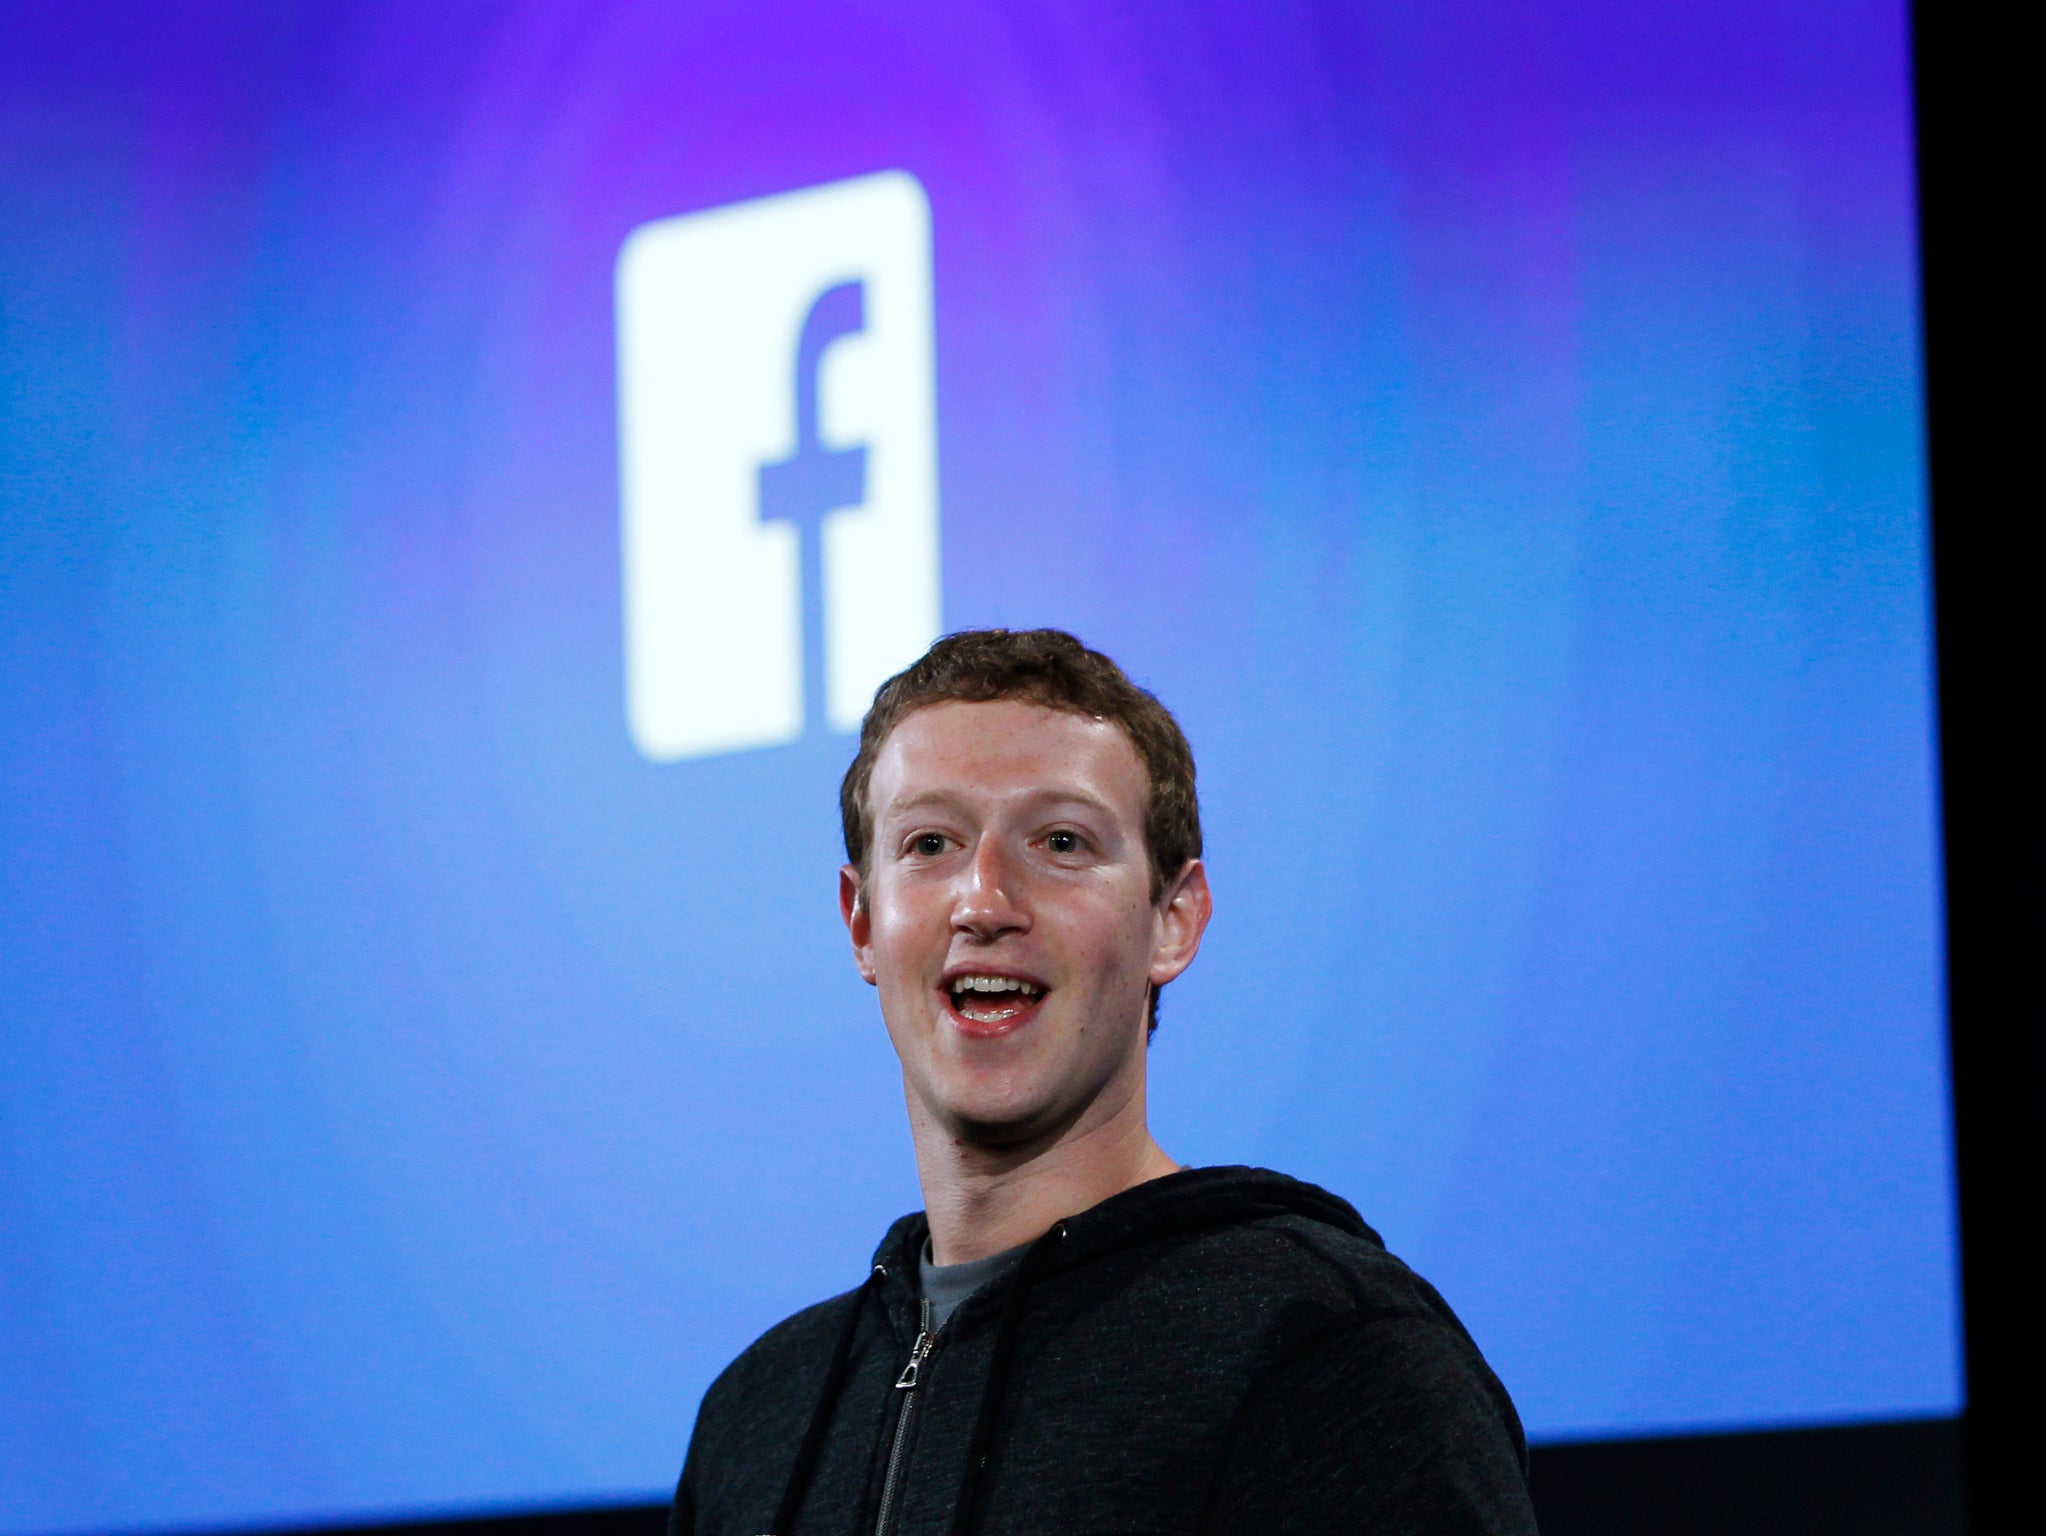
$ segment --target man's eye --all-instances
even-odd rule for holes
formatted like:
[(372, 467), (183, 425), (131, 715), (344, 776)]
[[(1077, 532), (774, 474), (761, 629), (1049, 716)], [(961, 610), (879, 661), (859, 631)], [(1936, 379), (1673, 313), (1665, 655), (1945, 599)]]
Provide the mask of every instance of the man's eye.
[(914, 851), (923, 856), (935, 856), (943, 852), (946, 841), (941, 834), (927, 832), (919, 835), (913, 841)]
[(1061, 830), (1050, 833), (1046, 839), (1048, 849), (1056, 854), (1067, 854), (1079, 852), (1081, 845), (1079, 837), (1074, 832)]

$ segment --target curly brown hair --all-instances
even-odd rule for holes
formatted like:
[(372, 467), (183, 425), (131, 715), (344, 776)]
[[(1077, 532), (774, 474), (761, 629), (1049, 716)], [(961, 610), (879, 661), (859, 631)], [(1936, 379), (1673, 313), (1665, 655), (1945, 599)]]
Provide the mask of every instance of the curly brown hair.
[[(863, 722), (858, 750), (841, 783), (840, 804), (847, 860), (866, 878), (873, 827), (868, 795), (874, 765), (885, 740), (902, 720), (919, 709), (944, 702), (987, 702), (1015, 699), (1117, 723), (1128, 736), (1144, 767), (1148, 781), (1143, 834), (1151, 869), (1150, 892), (1154, 905), (1191, 860), (1201, 857), (1202, 843), (1193, 753), (1176, 719), (1154, 695), (1134, 684), (1114, 661), (1063, 630), (982, 629), (957, 632), (939, 639), (919, 660), (881, 685)], [(1157, 1027), (1155, 990), (1151, 1006), (1151, 1029)]]

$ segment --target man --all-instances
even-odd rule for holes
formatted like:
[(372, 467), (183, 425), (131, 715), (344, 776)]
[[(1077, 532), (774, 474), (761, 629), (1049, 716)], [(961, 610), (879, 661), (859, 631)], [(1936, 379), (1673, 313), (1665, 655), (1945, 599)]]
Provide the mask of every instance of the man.
[(857, 967), (878, 995), (901, 1070), (926, 1210), (895, 1222), (860, 1288), (791, 1317), (758, 1340), (713, 1384), (702, 1405), (671, 1519), (676, 1536), (1238, 1532), (1532, 1532), (1521, 1429), (1508, 1396), (1437, 1293), (1388, 1253), (1347, 1203), (1319, 1189), (1260, 1169), (1179, 1169), (1146, 1127), (1146, 1052), (1160, 991), (1192, 963), (1210, 914), (1191, 753), (1172, 715), (1103, 656), (1060, 631), (991, 631), (950, 636), (878, 692), (840, 796), (847, 845), (839, 896)]

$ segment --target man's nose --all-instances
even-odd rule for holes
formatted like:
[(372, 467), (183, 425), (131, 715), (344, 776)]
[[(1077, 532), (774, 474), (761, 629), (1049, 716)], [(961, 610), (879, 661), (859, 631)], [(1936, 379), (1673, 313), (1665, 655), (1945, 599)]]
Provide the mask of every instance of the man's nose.
[(1029, 920), (1019, 887), (1022, 869), (1000, 838), (983, 835), (976, 843), (960, 887), (953, 914), (953, 927), (983, 940), (1029, 929)]

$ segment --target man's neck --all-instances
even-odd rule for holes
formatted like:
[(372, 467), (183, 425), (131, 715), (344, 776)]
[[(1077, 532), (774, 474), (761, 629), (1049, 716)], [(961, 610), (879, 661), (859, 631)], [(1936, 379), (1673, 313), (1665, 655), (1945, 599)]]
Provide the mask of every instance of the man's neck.
[(969, 1262), (1030, 1242), (1063, 1217), (1074, 1215), (1140, 1183), (1177, 1171), (1178, 1167), (1151, 1136), (1146, 1121), (1144, 1095), (1140, 1084), (1111, 1114), (1018, 1147), (986, 1147), (948, 1130), (912, 1100), (911, 1124), (931, 1235), (933, 1263), (943, 1265)]

